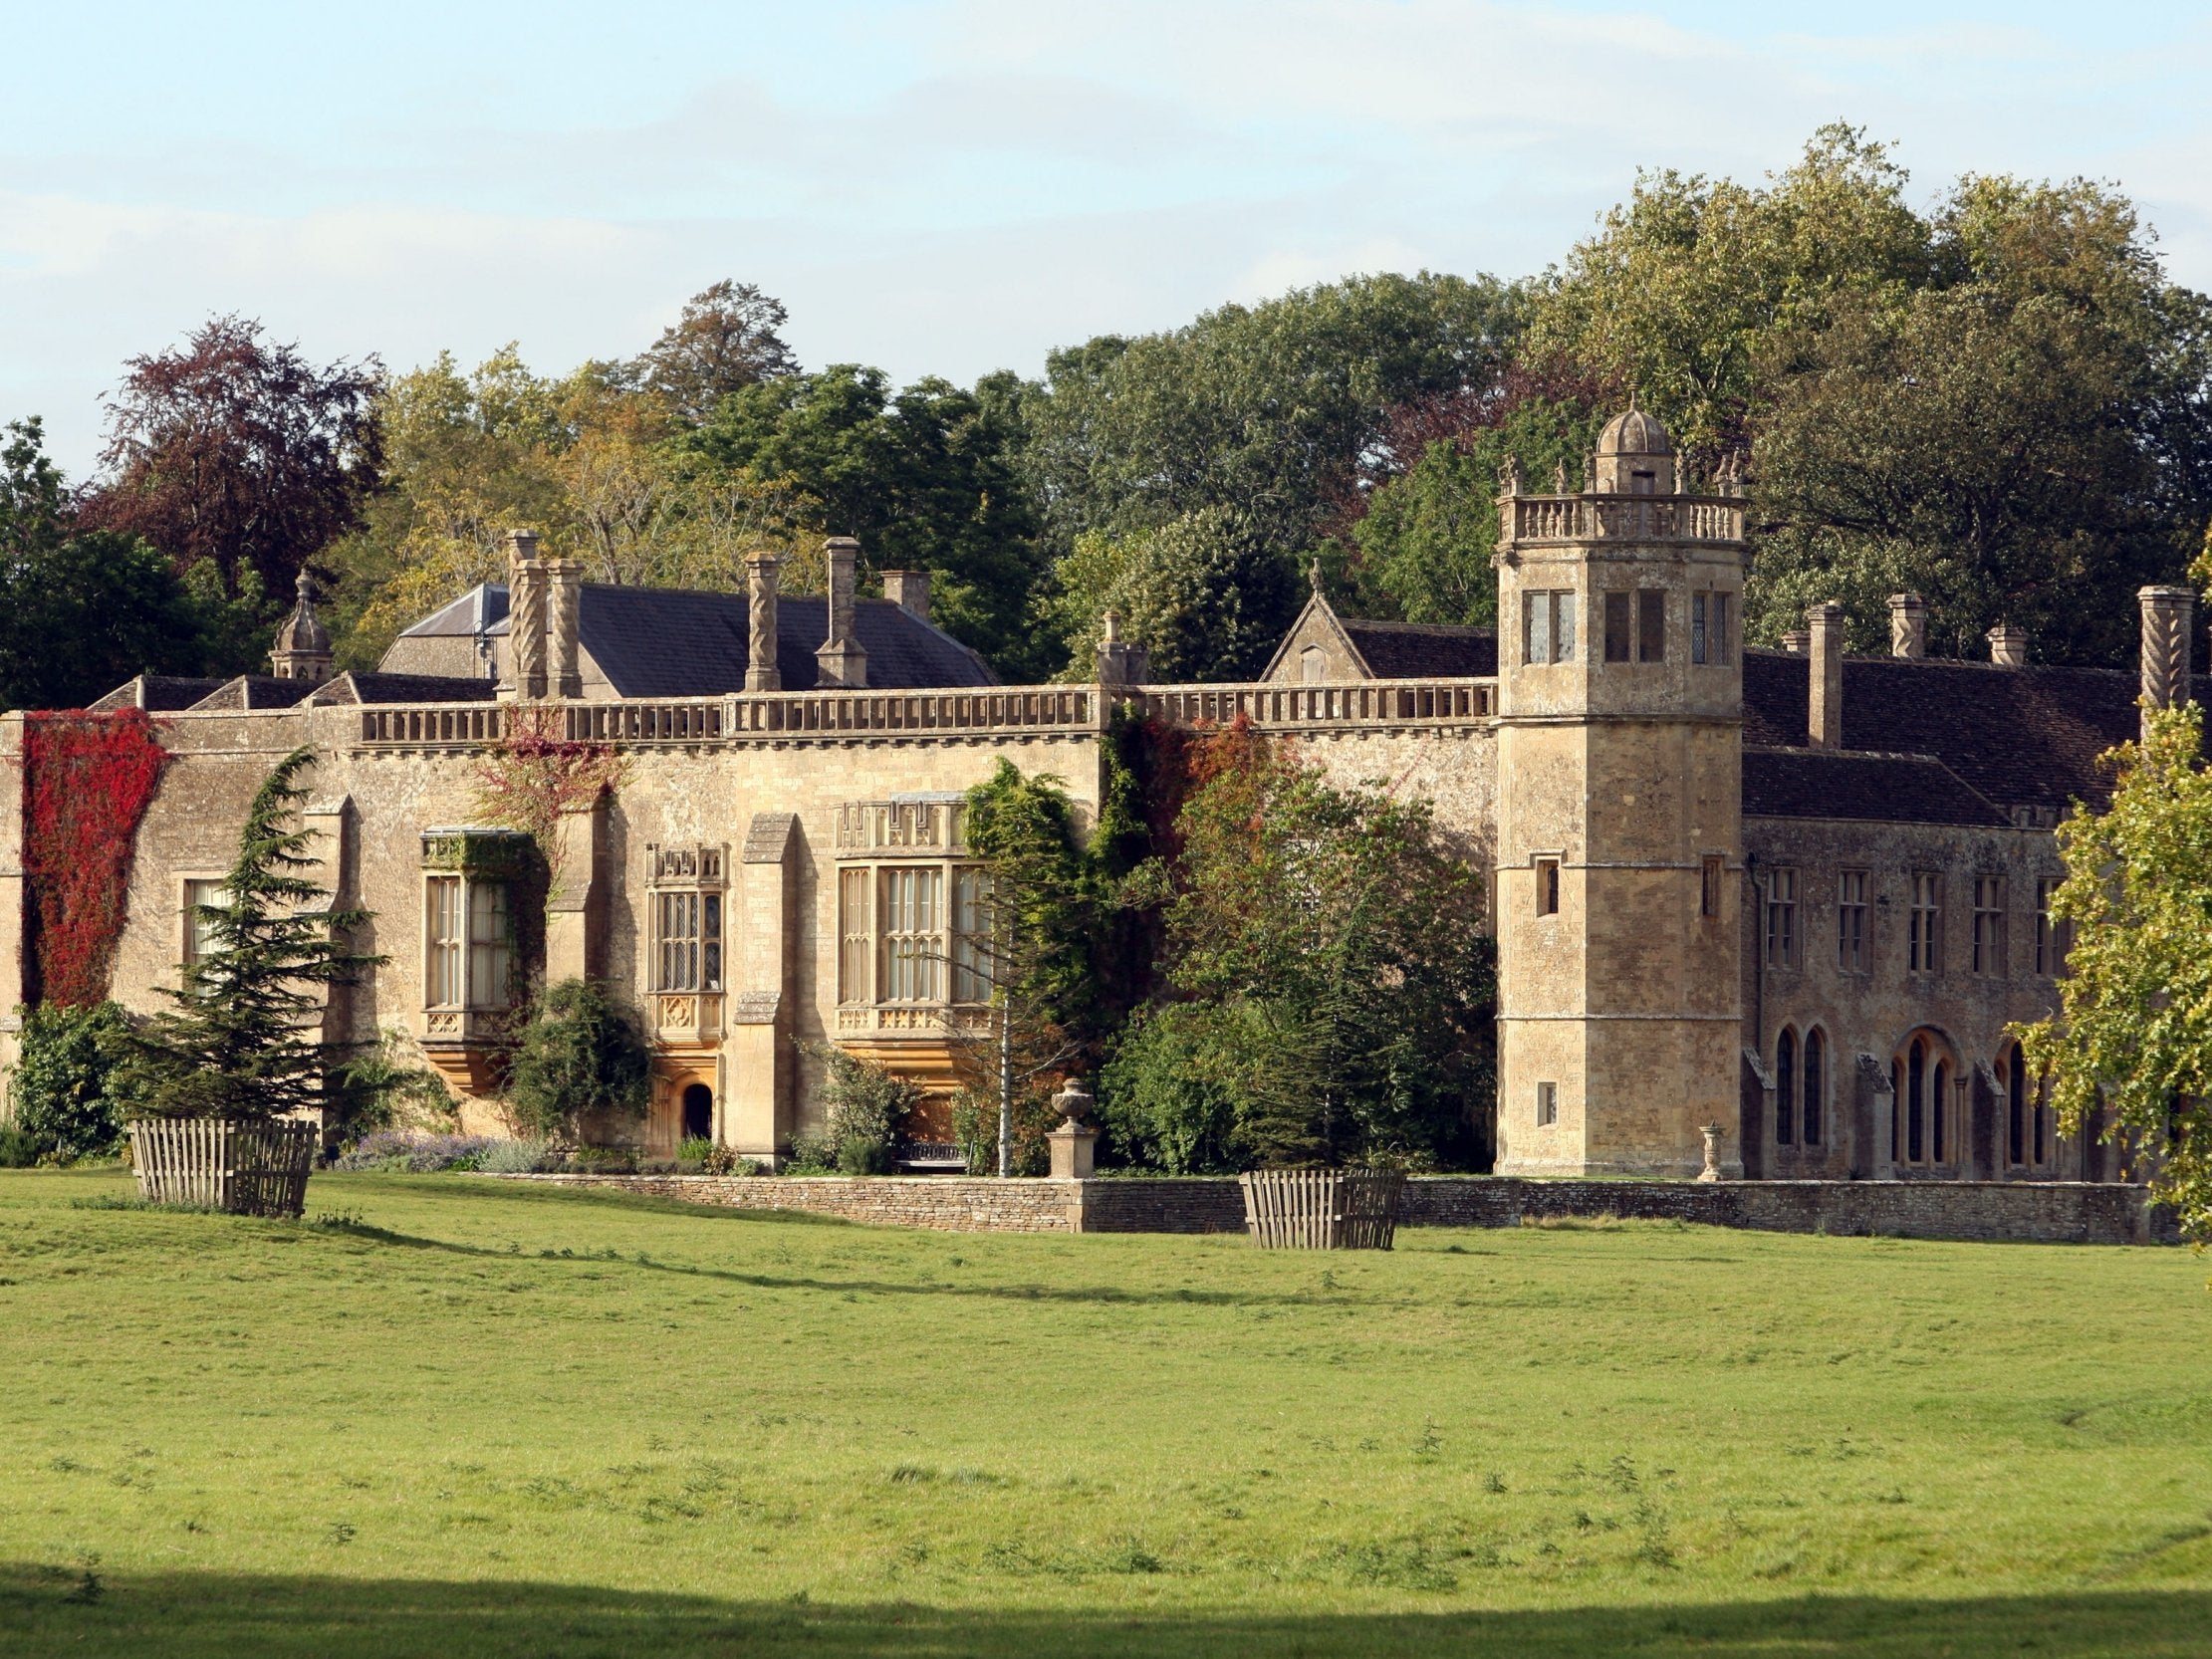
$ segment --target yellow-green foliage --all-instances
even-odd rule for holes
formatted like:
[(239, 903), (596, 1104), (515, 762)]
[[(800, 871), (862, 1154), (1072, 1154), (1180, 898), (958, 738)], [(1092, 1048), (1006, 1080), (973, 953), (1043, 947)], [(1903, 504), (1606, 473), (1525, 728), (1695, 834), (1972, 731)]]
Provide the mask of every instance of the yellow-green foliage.
[(2202, 711), (2193, 703), (2179, 709), (2150, 711), (2143, 740), (2116, 750), (2117, 785), (2104, 813), (2080, 812), (2060, 827), (2058, 838), (2068, 877), (2051, 897), (2051, 916), (2075, 930), (2059, 989), (2062, 1013), (2020, 1031), (2031, 1074), (2049, 1072), (2062, 1126), (2072, 1133), (2101, 1104), (2193, 1238), (2212, 1239), (2212, 775), (2202, 765)]
[(307, 1225), (114, 1208), (123, 1177), (21, 1171), (0, 1186), (0, 1653), (169, 1656), (732, 1655), (2201, 1655), (2212, 1623), (2212, 1309), (2198, 1262), (2176, 1250), (2002, 1247), (1738, 1234), (1629, 1222), (1602, 1230), (1411, 1231), (1392, 1255), (1260, 1254), (1234, 1238), (962, 1236), (873, 1230), (446, 1176), (316, 1176)]

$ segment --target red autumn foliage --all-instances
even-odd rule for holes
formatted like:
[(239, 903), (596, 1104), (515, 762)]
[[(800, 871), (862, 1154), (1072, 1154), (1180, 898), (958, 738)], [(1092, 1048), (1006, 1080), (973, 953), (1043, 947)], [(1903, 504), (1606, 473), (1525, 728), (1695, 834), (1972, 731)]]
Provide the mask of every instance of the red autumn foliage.
[(24, 867), (32, 898), (30, 956), (34, 1001), (87, 1008), (105, 1000), (125, 909), (126, 889), (136, 830), (168, 757), (144, 711), (132, 709), (101, 714), (74, 711), (27, 714), (24, 745)]

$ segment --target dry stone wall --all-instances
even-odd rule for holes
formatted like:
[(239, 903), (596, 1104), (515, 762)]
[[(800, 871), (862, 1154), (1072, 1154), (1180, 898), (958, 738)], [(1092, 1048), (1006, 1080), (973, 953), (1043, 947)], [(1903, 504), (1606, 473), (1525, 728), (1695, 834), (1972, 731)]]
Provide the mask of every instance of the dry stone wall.
[[(1406, 1184), (1402, 1226), (1511, 1227), (1550, 1218), (1613, 1216), (1770, 1231), (1972, 1241), (2091, 1244), (2171, 1244), (2177, 1237), (2172, 1213), (2147, 1206), (2141, 1187), (2078, 1183), (1590, 1181), (1448, 1176), (1415, 1178)], [(1204, 1234), (1243, 1231), (1242, 1194), (1231, 1178), (973, 1179), (938, 1177), (808, 1177), (551, 1175), (500, 1177), (561, 1186), (606, 1188), (749, 1210), (812, 1212), (867, 1224), (958, 1231)]]

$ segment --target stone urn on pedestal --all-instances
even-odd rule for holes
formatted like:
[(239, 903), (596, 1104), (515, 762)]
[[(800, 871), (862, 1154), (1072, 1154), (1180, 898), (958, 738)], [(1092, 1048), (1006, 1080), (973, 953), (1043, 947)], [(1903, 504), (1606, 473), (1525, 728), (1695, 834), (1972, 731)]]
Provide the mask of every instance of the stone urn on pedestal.
[(1055, 1097), (1054, 1104), (1064, 1117), (1062, 1123), (1048, 1134), (1051, 1177), (1057, 1179), (1088, 1179), (1094, 1174), (1094, 1154), (1097, 1132), (1085, 1121), (1094, 1104), (1094, 1096), (1070, 1078)]

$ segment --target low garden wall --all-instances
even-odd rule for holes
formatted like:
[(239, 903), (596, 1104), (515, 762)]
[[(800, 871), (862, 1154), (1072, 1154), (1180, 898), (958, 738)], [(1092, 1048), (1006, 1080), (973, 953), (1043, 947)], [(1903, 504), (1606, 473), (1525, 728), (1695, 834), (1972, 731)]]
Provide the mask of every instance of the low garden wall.
[[(1774, 1231), (2000, 1242), (2130, 1244), (2174, 1242), (2172, 1213), (2148, 1208), (2138, 1187), (2080, 1183), (1558, 1180), (1471, 1176), (1416, 1177), (1406, 1184), (1401, 1226), (1504, 1227), (1547, 1218), (1617, 1216)], [(1242, 1198), (1234, 1178), (1109, 1177), (1081, 1180), (940, 1177), (819, 1177), (563, 1174), (496, 1177), (555, 1185), (608, 1188), (751, 1210), (801, 1210), (871, 1224), (958, 1231), (1176, 1233), (1242, 1232)]]

